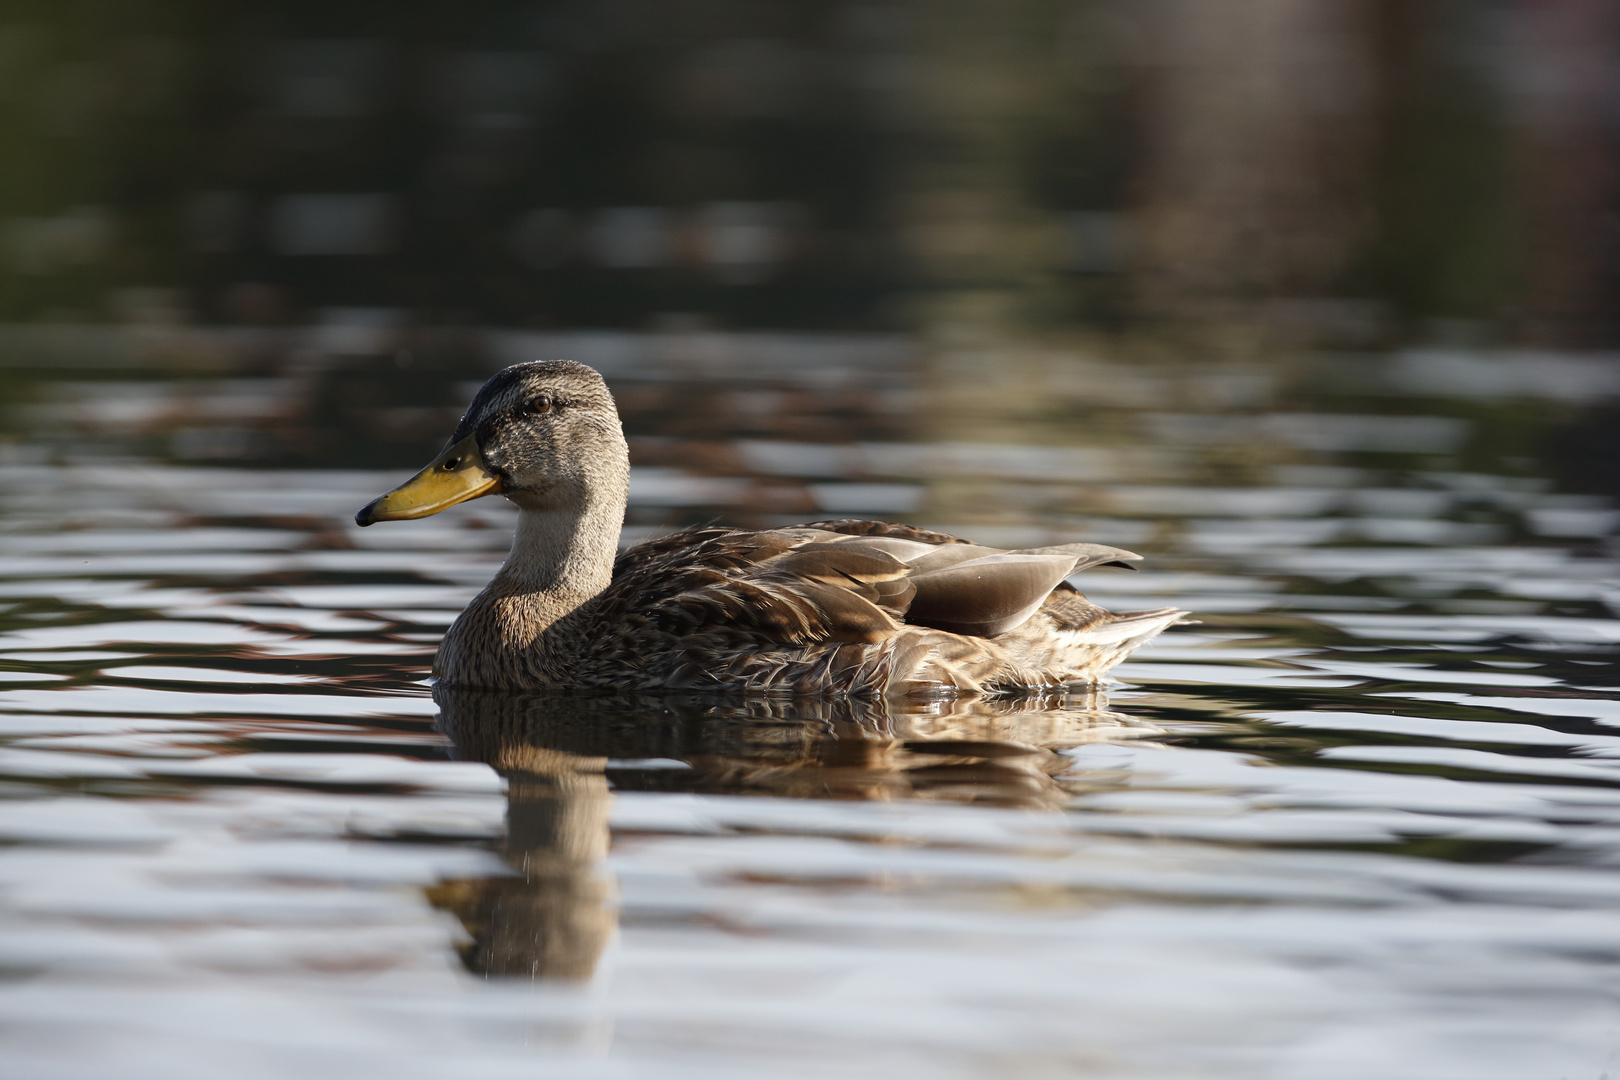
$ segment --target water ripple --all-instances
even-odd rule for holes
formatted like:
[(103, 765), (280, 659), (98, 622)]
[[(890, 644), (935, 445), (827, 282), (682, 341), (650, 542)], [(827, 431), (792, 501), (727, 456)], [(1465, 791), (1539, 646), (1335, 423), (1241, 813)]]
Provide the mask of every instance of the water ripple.
[[(1488, 478), (1407, 488), (1303, 463), (1286, 487), (1199, 486), (1185, 480), (1183, 455), (1154, 449), (745, 439), (705, 451), (732, 471), (712, 476), (683, 461), (639, 468), (630, 533), (651, 535), (688, 511), (765, 515), (890, 505), (995, 543), (1134, 536), (1157, 547), (1149, 571), (1079, 581), (1115, 607), (1179, 603), (1198, 614), (1121, 668), (1111, 694), (913, 708), (670, 697), (572, 700), (431, 691), (423, 675), (437, 637), (500, 557), (510, 513), (480, 504), (407, 529), (356, 531), (346, 515), (397, 477), (361, 474), (140, 466), (19, 467), (0, 477), (0, 932), (0, 1049), (18, 1075), (107, 1076), (132, 1059), (153, 1075), (200, 1078), (241, 1072), (246, 1051), (262, 1075), (439, 1076), (710, 1076), (1593, 1076), (1612, 1046), (1620, 872), (1620, 693), (1612, 680), (1620, 570), (1606, 553), (1547, 541), (1551, 495)], [(952, 527), (951, 484), (1003, 486), (1000, 517)], [(1516, 546), (1492, 538), (1528, 521), (1544, 540)], [(643, 448), (679, 458), (691, 445), (641, 435)], [(1451, 439), (1452, 427), (1402, 427), (1411, 439)], [(1295, 417), (1276, 429), (1299, 443), (1310, 429)], [(1492, 521), (1452, 518), (1488, 502)], [(56, 1033), (69, 1051), (20, 1032)]]

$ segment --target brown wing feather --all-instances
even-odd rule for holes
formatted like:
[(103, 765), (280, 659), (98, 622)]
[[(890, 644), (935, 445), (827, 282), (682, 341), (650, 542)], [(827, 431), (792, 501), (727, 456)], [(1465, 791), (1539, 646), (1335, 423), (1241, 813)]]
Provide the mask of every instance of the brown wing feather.
[(665, 632), (688, 635), (707, 630), (755, 635), (770, 643), (876, 642), (890, 635), (903, 619), (907, 623), (978, 637), (1000, 635), (1027, 620), (1068, 574), (1102, 563), (1122, 565), (1139, 557), (1120, 549), (1090, 544), (1072, 544), (1007, 552), (916, 527), (855, 519), (838, 519), (781, 529), (751, 532), (711, 527), (692, 528), (641, 543), (621, 554), (606, 598), (614, 608), (642, 615)]
[(971, 543), (951, 535), (922, 529), (915, 526), (860, 519), (847, 518), (813, 522), (800, 527), (849, 535), (887, 537), (917, 541), (932, 544), (966, 544)]
[(1037, 554), (998, 553), (939, 569), (912, 574), (916, 594), (906, 620), (911, 623), (978, 637), (992, 637), (1024, 622), (1038, 609), (1052, 591), (1072, 571), (1074, 557), (1063, 553)]
[(758, 532), (697, 528), (648, 541), (625, 551), (616, 563), (614, 576), (603, 598), (605, 607), (641, 615), (651, 627), (679, 637), (713, 632), (788, 646), (821, 642), (873, 642), (894, 633), (913, 594), (905, 566), (886, 552), (855, 543), (823, 544), (812, 530), (773, 530)]
[(1141, 556), (1130, 551), (1092, 543), (1073, 543), (1040, 548), (1022, 549), (1016, 553), (1031, 554), (1062, 553), (1075, 555), (1076, 559), (1075, 567), (1070, 571), (1071, 575), (1096, 566), (1110, 566), (1135, 571), (1134, 563), (1141, 560)]
[(836, 589), (847, 590), (899, 617), (903, 616), (915, 592), (906, 566), (885, 551), (855, 542), (838, 544), (808, 543), (760, 564), (757, 573), (764, 579), (782, 582), (792, 588), (792, 583), (814, 583)]

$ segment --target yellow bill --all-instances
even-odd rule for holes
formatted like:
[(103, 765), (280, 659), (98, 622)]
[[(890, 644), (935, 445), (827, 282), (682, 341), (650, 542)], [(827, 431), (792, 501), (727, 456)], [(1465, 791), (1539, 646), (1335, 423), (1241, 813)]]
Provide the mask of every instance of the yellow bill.
[(371, 502), (356, 514), (356, 523), (363, 527), (378, 521), (415, 519), (432, 515), (458, 503), (500, 491), (500, 479), (487, 468), (473, 435), (469, 436), (451, 447), (405, 483)]

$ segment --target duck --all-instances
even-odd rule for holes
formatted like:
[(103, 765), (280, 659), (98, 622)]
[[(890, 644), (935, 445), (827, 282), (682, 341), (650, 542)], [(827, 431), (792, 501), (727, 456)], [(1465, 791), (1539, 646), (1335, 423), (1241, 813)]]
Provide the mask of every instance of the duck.
[(1139, 554), (1090, 542), (1011, 550), (992, 548), (912, 525), (846, 518), (757, 531), (701, 524), (618, 549), (630, 485), (630, 454), (613, 396), (598, 371), (570, 360), (542, 360), (505, 367), (479, 388), (441, 454), (415, 475), (357, 512), (357, 525), (423, 518), (472, 499), (501, 494), (519, 510), (507, 560), (446, 631), (431, 671), (439, 684), (495, 690), (698, 691), (768, 695), (930, 699), (1015, 695), (1099, 682), (1120, 661), (1187, 613), (1173, 608), (1114, 613), (1088, 601), (1067, 579), (1098, 566), (1133, 568)]

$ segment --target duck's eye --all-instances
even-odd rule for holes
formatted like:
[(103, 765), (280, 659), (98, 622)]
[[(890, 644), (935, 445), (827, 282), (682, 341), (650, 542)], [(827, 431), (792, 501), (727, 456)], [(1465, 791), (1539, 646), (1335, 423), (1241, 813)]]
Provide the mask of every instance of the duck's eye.
[(525, 411), (533, 416), (550, 411), (554, 405), (553, 399), (549, 395), (541, 394), (530, 400), (525, 406)]

